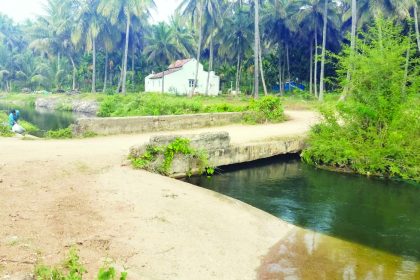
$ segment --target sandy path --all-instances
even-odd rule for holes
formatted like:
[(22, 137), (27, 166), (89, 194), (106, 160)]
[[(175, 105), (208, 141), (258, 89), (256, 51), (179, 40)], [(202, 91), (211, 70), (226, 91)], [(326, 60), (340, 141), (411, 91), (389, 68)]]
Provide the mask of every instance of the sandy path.
[[(82, 257), (90, 273), (86, 279), (94, 279), (94, 273), (107, 257), (113, 259), (117, 267), (128, 269), (130, 279), (253, 279), (261, 257), (275, 243), (290, 230), (290, 226), (263, 212), (237, 201), (179, 181), (122, 166), (130, 146), (147, 142), (151, 134), (125, 135), (76, 140), (52, 141), (20, 141), (0, 137), (0, 276), (24, 274), (33, 271), (35, 262), (56, 263), (67, 253), (69, 246), (77, 243)], [(208, 131), (229, 131), (233, 143), (249, 142), (271, 137), (293, 135), (307, 131), (316, 120), (316, 114), (308, 111), (288, 111), (291, 120), (282, 124), (252, 126), (236, 125), (214, 128), (188, 130), (192, 133)]]

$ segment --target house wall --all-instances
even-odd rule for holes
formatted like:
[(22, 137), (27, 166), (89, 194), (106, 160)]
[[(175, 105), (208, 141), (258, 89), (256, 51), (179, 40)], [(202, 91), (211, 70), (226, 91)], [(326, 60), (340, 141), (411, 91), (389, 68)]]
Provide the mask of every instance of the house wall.
[[(187, 95), (192, 89), (189, 85), (189, 80), (194, 80), (195, 74), (196, 60), (194, 59), (187, 63), (183, 66), (182, 70), (175, 72), (164, 77), (164, 92), (176, 94), (181, 95)], [(207, 75), (209, 73), (203, 70), (203, 65), (199, 63), (198, 80), (196, 93), (203, 94), (206, 92)], [(154, 75), (149, 75), (145, 80), (145, 90), (149, 92), (161, 92), (162, 88), (162, 79), (149, 79)], [(209, 90), (209, 94), (214, 96), (218, 95), (220, 88), (220, 78), (212, 71), (210, 74)]]

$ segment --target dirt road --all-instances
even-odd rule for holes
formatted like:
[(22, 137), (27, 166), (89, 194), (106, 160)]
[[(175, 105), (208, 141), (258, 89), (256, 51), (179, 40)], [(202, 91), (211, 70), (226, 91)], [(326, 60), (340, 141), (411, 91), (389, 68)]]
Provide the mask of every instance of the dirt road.
[[(129, 147), (146, 142), (152, 134), (124, 135), (88, 139), (56, 141), (50, 140), (25, 141), (0, 137), (0, 277), (11, 275), (12, 279), (31, 273), (36, 263), (56, 264), (64, 257), (72, 245), (77, 245), (82, 259), (89, 272), (87, 279), (94, 279), (95, 273), (107, 258), (112, 259), (118, 269), (127, 269), (130, 279), (254, 279), (261, 257), (275, 243), (290, 230), (291, 226), (259, 210), (227, 197), (178, 181), (124, 166)], [(250, 142), (270, 137), (293, 135), (306, 132), (317, 118), (315, 113), (306, 111), (288, 111), (290, 120), (282, 124), (252, 126), (236, 125), (179, 132), (229, 131), (233, 143)], [(174, 132), (158, 133), (169, 134)]]

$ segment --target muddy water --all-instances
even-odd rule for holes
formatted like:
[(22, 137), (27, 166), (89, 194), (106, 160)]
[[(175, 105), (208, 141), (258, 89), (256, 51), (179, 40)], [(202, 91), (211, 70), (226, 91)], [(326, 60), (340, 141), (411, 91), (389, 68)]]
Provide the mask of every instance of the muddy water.
[(245, 166), (225, 169), (223, 173), (210, 179), (203, 177), (190, 178), (189, 182), (224, 194), (236, 198), (268, 212), (303, 229), (291, 232), (288, 238), (279, 241), (264, 259), (259, 272), (260, 279), (420, 279), (420, 187), (417, 185), (354, 175), (342, 174), (315, 169), (303, 164), (296, 158), (285, 158), (250, 164)]

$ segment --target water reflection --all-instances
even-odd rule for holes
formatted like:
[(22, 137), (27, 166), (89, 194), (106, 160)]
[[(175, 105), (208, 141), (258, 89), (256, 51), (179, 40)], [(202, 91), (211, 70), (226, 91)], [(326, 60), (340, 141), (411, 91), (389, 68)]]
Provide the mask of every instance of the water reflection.
[(43, 132), (50, 130), (55, 130), (68, 127), (71, 124), (78, 118), (83, 117), (89, 117), (89, 115), (77, 114), (71, 112), (55, 111), (48, 110), (44, 109), (36, 109), (32, 107), (28, 106), (18, 106), (7, 104), (0, 103), (0, 113), (8, 113), (12, 109), (19, 109), (21, 114), (21, 118), (34, 124), (42, 131), (35, 133), (39, 136), (41, 136)]
[(365, 246), (345, 241), (307, 230), (301, 229), (292, 230), (290, 234), (275, 245), (263, 259), (262, 264), (257, 273), (257, 278), (262, 280), (279, 279), (336, 279), (353, 280), (357, 279), (370, 280), (388, 279), (403, 280), (411, 280), (420, 279), (420, 265), (414, 260), (406, 259), (387, 253), (371, 249)]
[(371, 179), (361, 176), (342, 174), (315, 169), (301, 163), (299, 159), (279, 160), (264, 162), (247, 166), (245, 168), (229, 170), (222, 174), (209, 179), (202, 177), (195, 177), (187, 180), (192, 183), (227, 195), (236, 198), (279, 217), (284, 220), (299, 226), (393, 254), (420, 260), (420, 216), (418, 212), (420, 204), (420, 188), (406, 183), (377, 179)]

